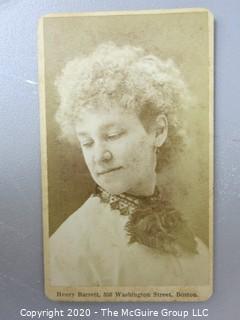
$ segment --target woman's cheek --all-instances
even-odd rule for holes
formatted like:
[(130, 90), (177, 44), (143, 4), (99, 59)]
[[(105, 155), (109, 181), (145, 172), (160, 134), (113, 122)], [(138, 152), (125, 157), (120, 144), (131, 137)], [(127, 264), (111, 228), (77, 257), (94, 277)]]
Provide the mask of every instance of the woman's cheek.
[(109, 151), (111, 151), (113, 155), (116, 160), (120, 160), (123, 157), (128, 153), (128, 143), (127, 145), (126, 141), (122, 141), (118, 140), (119, 141), (115, 141), (114, 146), (113, 144), (109, 147)]

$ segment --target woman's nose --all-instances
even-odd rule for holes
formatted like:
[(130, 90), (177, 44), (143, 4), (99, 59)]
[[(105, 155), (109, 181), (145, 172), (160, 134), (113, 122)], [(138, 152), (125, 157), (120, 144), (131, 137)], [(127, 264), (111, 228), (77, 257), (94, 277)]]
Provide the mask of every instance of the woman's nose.
[(108, 162), (112, 160), (113, 156), (111, 151), (105, 146), (97, 146), (95, 150), (95, 161), (98, 162)]

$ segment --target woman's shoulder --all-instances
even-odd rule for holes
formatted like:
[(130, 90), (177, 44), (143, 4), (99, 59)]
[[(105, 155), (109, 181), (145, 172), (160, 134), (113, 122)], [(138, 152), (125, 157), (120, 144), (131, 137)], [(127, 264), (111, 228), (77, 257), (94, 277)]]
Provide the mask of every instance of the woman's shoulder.
[(69, 216), (60, 226), (55, 232), (52, 236), (52, 238), (56, 237), (61, 234), (69, 233), (72, 230), (80, 229), (82, 232), (86, 226), (86, 222), (94, 218), (93, 216), (97, 214), (99, 210), (99, 204), (98, 200), (94, 197), (90, 196), (85, 202), (85, 203)]
[[(185, 251), (180, 251), (175, 255), (170, 253), (166, 254), (158, 253), (157, 250), (138, 244), (134, 244), (131, 249), (131, 256), (139, 259), (139, 262), (142, 261), (141, 265), (145, 264), (145, 270), (153, 268), (155, 275), (158, 273), (161, 275), (161, 270), (165, 270), (165, 275), (168, 274), (168, 277), (166, 277), (166, 283), (172, 283), (176, 282), (180, 279), (183, 281), (182, 284), (187, 285), (206, 285), (209, 283), (210, 269), (210, 261), (209, 250), (206, 244), (199, 238), (195, 236), (196, 246), (196, 252), (192, 253)], [(174, 273), (176, 277), (171, 279)], [(179, 279), (175, 278), (179, 276)]]
[(97, 208), (99, 208), (97, 201), (94, 197), (90, 197), (86, 202), (66, 219), (50, 237), (50, 250), (56, 252), (58, 251), (63, 252), (65, 247), (68, 250), (73, 250), (80, 245), (78, 244), (81, 243), (81, 247), (83, 247), (89, 228), (91, 224), (91, 220), (94, 220), (94, 215), (97, 214)]
[(63, 245), (66, 246), (73, 247), (75, 243), (77, 245), (81, 242), (81, 248), (83, 243), (86, 243), (87, 239), (89, 239), (98, 235), (101, 235), (109, 230), (109, 225), (114, 224), (114, 225), (119, 224), (120, 217), (116, 218), (119, 215), (113, 214), (113, 210), (112, 210), (109, 205), (101, 201), (99, 197), (92, 195), (87, 200), (84, 204), (68, 217), (54, 233), (51, 237), (51, 245), (57, 246), (64, 241)]
[(207, 246), (200, 238), (196, 237), (195, 239), (197, 243), (197, 248), (198, 256), (199, 256), (203, 259), (205, 259), (209, 257), (209, 250)]
[(196, 253), (191, 255), (187, 254), (184, 254), (178, 258), (179, 262), (183, 269), (185, 274), (186, 282), (192, 285), (205, 285), (209, 283), (210, 267), (210, 263), (209, 250), (205, 243), (200, 239), (200, 238), (196, 237), (195, 238), (197, 244), (197, 248)]

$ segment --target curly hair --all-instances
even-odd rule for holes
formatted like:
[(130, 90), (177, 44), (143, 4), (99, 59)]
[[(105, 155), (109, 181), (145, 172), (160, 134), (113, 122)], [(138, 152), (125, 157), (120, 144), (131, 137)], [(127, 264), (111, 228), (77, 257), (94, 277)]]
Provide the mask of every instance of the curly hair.
[(111, 42), (99, 45), (91, 54), (85, 56), (81, 56), (70, 61), (66, 64), (55, 83), (60, 97), (60, 103), (55, 118), (61, 129), (61, 137), (65, 138), (70, 142), (75, 141), (75, 125), (78, 120), (79, 113), (85, 108), (110, 108), (116, 101), (118, 106), (126, 110), (132, 110), (138, 115), (146, 129), (151, 125), (152, 121), (146, 124), (143, 119), (156, 117), (159, 114), (164, 114), (168, 120), (168, 137), (158, 154), (157, 169), (171, 163), (171, 159), (173, 159), (179, 151), (183, 150), (184, 142), (184, 121), (183, 112), (190, 102), (190, 96), (185, 82), (179, 70), (171, 58), (165, 61), (153, 55), (146, 54), (143, 49), (130, 46), (124, 46), (120, 47)]

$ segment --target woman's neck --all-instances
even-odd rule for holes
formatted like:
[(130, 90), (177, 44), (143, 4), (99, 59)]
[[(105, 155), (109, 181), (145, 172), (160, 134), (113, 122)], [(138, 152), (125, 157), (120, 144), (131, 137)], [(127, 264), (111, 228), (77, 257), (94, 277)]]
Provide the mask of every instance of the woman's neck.
[(148, 179), (148, 180), (138, 184), (138, 186), (137, 186), (133, 189), (130, 188), (126, 193), (136, 196), (149, 196), (153, 195), (154, 191), (155, 191), (156, 183), (156, 175), (150, 179)]

